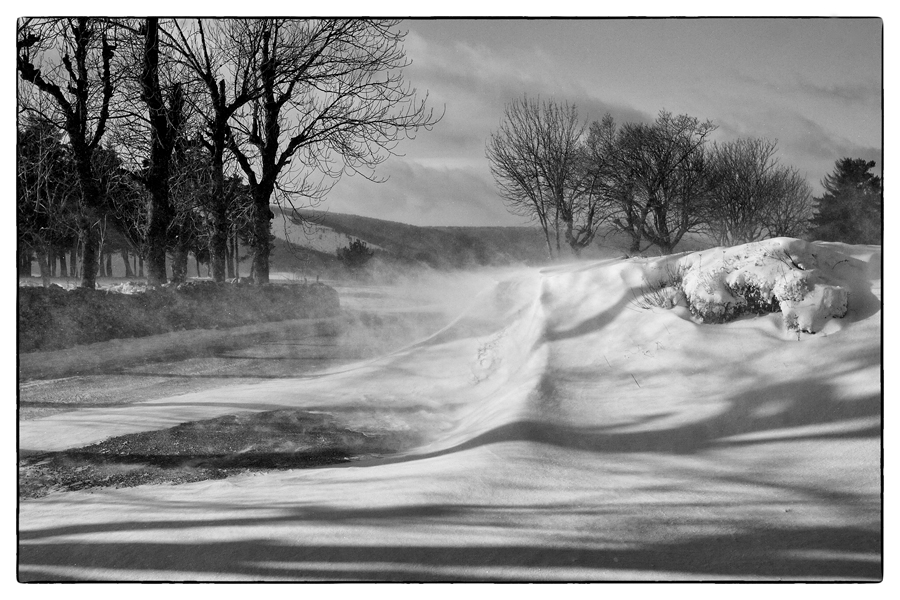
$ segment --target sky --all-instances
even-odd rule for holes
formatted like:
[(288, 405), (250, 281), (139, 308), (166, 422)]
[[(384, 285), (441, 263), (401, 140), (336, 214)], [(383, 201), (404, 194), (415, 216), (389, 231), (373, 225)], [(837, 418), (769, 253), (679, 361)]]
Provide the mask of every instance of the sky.
[(821, 179), (833, 170), (835, 161), (845, 156), (876, 161), (880, 176), (882, 156), (882, 19), (796, 19), (792, 18), (702, 19), (415, 19), (403, 21), (400, 28), (407, 31), (405, 50), (412, 64), (404, 70), (404, 77), (443, 117), (435, 127), (399, 144), (396, 155), (380, 166), (376, 174), (388, 181), (376, 184), (358, 176), (343, 178), (329, 195), (321, 208), (421, 225), (520, 225), (527, 221), (508, 213), (492, 179), (484, 150), (490, 134), (500, 127), (506, 104), (525, 95), (575, 104), (581, 119), (590, 122), (610, 113), (618, 122), (652, 121), (661, 110), (711, 120), (717, 127), (711, 139), (722, 142), (749, 136), (777, 141), (779, 162), (795, 167), (810, 182), (814, 194), (821, 194)]

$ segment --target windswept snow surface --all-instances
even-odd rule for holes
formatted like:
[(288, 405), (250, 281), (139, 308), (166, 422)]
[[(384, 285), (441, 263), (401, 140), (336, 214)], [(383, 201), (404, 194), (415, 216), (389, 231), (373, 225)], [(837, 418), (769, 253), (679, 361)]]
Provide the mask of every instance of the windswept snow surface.
[(442, 330), (401, 351), (334, 372), (181, 396), (117, 408), (78, 411), (20, 423), (21, 447), (33, 450), (75, 447), (121, 433), (167, 427), (182, 421), (243, 411), (290, 407), (354, 416), (365, 428), (365, 415), (398, 428), (416, 428), (426, 441), (399, 455), (325, 468), (273, 472), (191, 484), (61, 493), (20, 503), (19, 574), (21, 579), (154, 580), (474, 580), (879, 579), (882, 574), (880, 472), (881, 398), (881, 248), (817, 243), (808, 246), (830, 270), (833, 284), (846, 291), (847, 313), (841, 320), (821, 316), (815, 336), (786, 329), (781, 314), (742, 318), (727, 324), (699, 324), (685, 307), (642, 309), (636, 301), (667, 261), (699, 262), (702, 253), (658, 259), (611, 260), (499, 272), (482, 272), (426, 286), (430, 294), (452, 300), (455, 315)]

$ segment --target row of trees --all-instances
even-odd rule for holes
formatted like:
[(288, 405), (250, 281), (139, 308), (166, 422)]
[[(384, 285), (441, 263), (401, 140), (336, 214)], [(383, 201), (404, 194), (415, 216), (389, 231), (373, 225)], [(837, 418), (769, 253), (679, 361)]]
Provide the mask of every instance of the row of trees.
[(775, 142), (751, 138), (718, 144), (708, 140), (716, 127), (710, 122), (662, 111), (653, 123), (625, 123), (619, 127), (609, 115), (588, 125), (580, 120), (574, 105), (526, 98), (508, 104), (501, 127), (489, 137), (486, 153), (496, 183), (511, 212), (535, 219), (542, 228), (550, 256), (558, 256), (565, 246), (577, 255), (592, 242), (603, 223), (629, 236), (633, 253), (655, 245), (668, 254), (688, 232), (703, 232), (722, 244), (744, 243), (769, 236), (800, 236), (805, 232), (814, 209), (810, 186), (795, 169), (778, 163)]
[(400, 140), (436, 123), (432, 112), (403, 78), (402, 69), (408, 64), (396, 21), (380, 19), (157, 19), (54, 18), (20, 20), (17, 27), (19, 138), (18, 166), (19, 244), (25, 249), (78, 247), (82, 287), (94, 287), (102, 238), (111, 230), (146, 260), (150, 286), (166, 282), (166, 255), (173, 256), (173, 280), (184, 278), (188, 253), (208, 253), (215, 281), (225, 280), (237, 238), (251, 247), (253, 281), (267, 283), (272, 219), (269, 203), (317, 202), (348, 171), (375, 180), (375, 168), (390, 155)]
[[(31, 262), (36, 255), (42, 275), (55, 276), (58, 263), (61, 276), (80, 276), (79, 263), (83, 262), (83, 245), (79, 227), (82, 202), (72, 150), (58, 130), (40, 117), (26, 113), (20, 120), (17, 143), (17, 214), (20, 272), (30, 273)], [(144, 170), (129, 171), (113, 147), (95, 150), (92, 159), (94, 176), (101, 193), (101, 219), (97, 225), (99, 236), (99, 275), (111, 275), (109, 264), (111, 254), (122, 255), (126, 277), (144, 276), (143, 260), (148, 246), (146, 232), (148, 212), (146, 187), (141, 181), (145, 174)], [(210, 199), (208, 192), (208, 175), (203, 154), (189, 145), (177, 153), (177, 167), (172, 171), (170, 194), (173, 213), (166, 237), (166, 249), (172, 258), (172, 280), (181, 282), (186, 276), (188, 253), (192, 253), (198, 261), (209, 263), (209, 223), (204, 218)], [(249, 220), (246, 209), (249, 202), (249, 189), (235, 174), (226, 181), (223, 200), (228, 212), (228, 243), (226, 261), (226, 276), (235, 277), (236, 253), (240, 243), (249, 244)]]

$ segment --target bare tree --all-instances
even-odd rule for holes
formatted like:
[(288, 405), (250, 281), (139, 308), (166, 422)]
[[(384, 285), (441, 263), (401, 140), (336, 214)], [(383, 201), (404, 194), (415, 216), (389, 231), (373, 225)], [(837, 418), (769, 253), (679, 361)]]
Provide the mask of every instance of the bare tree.
[(777, 142), (755, 138), (745, 138), (734, 141), (714, 145), (712, 153), (716, 177), (715, 202), (710, 206), (709, 230), (718, 243), (724, 245), (738, 244), (758, 240), (770, 235), (801, 234), (801, 227), (810, 216), (811, 203), (808, 184), (791, 168), (780, 164), (776, 156)]
[(714, 167), (717, 173), (716, 200), (711, 207), (709, 229), (718, 244), (729, 245), (760, 239), (765, 231), (763, 215), (778, 193), (776, 143), (768, 140), (753, 138), (745, 138), (721, 144), (714, 144), (712, 153)]
[(93, 174), (92, 156), (103, 138), (109, 117), (109, 110), (115, 82), (111, 67), (115, 46), (110, 38), (111, 26), (103, 19), (83, 18), (21, 19), (17, 25), (17, 69), (21, 77), (53, 100), (52, 111), (44, 116), (66, 135), (71, 146), (81, 193), (78, 226), (83, 243), (81, 287), (94, 288), (96, 284), (99, 227), (102, 198)]
[[(620, 192), (626, 194), (630, 208), (628, 226), (639, 232), (641, 237), (658, 246), (663, 253), (670, 253), (686, 233), (699, 231), (705, 223), (714, 183), (709, 156), (704, 145), (715, 127), (710, 121), (703, 122), (687, 115), (674, 116), (662, 110), (653, 124), (624, 124), (619, 141), (621, 182)], [(623, 221), (620, 217), (612, 222), (622, 228)]]
[(619, 130), (611, 142), (612, 150), (609, 155), (611, 164), (607, 208), (609, 215), (608, 219), (614, 230), (627, 234), (631, 240), (629, 252), (636, 253), (644, 251), (653, 244), (649, 242), (642, 248), (644, 224), (651, 207), (648, 202), (643, 202), (639, 193), (636, 179), (633, 175), (628, 157), (629, 153), (624, 151), (627, 144), (638, 142), (633, 136), (626, 138), (622, 130)]
[(611, 115), (606, 114), (600, 122), (593, 122), (588, 129), (588, 133), (580, 149), (580, 164), (573, 182), (571, 197), (573, 218), (568, 228), (574, 231), (566, 237), (576, 253), (593, 242), (601, 225), (611, 219), (619, 208), (617, 199), (621, 198), (616, 169), (618, 164), (617, 127)]
[(769, 207), (764, 216), (766, 226), (771, 237), (794, 237), (798, 238), (805, 235), (811, 227), (811, 222), (815, 209), (811, 186), (805, 178), (801, 176), (797, 170), (791, 167), (783, 167), (781, 173), (781, 192), (777, 200)]
[[(78, 188), (71, 182), (74, 169), (71, 159), (71, 154), (61, 141), (62, 134), (53, 124), (45, 121), (35, 113), (26, 113), (17, 132), (17, 184), (16, 188), (17, 226), (17, 239), (20, 256), (24, 255), (22, 265), (29, 273), (32, 253), (36, 254), (44, 286), (48, 286), (55, 252), (77, 235), (76, 222)], [(44, 99), (40, 96), (34, 100)]]
[(540, 166), (541, 152), (539, 142), (539, 110), (535, 103), (529, 103), (527, 99), (507, 105), (503, 121), (498, 131), (491, 134), (486, 150), (492, 174), (509, 212), (536, 220), (544, 235), (549, 255), (553, 257), (553, 248), (550, 235), (554, 214), (551, 201), (545, 195), (545, 188), (542, 182)]
[(542, 228), (550, 257), (559, 256), (562, 248), (561, 234), (575, 255), (593, 240), (597, 223), (596, 202), (600, 171), (591, 171), (587, 166), (589, 158), (580, 142), (586, 125), (580, 121), (575, 106), (524, 97), (507, 105), (503, 122), (498, 130), (491, 135), (486, 151), (492, 174), (510, 212), (534, 218)]
[(137, 155), (140, 165), (135, 171), (135, 176), (148, 192), (145, 238), (148, 286), (158, 286), (167, 282), (166, 258), (175, 211), (170, 196), (173, 154), (186, 120), (185, 96), (183, 84), (172, 62), (161, 49), (159, 18), (147, 18), (142, 20), (120, 21), (121, 29), (128, 34), (122, 44), (127, 48), (123, 53), (123, 71), (129, 74), (124, 81), (121, 102), (124, 123), (117, 129), (125, 135), (118, 140), (132, 153)]
[(286, 202), (294, 207), (293, 198), (320, 199), (345, 172), (358, 173), (375, 181), (374, 169), (391, 155), (401, 139), (437, 122), (425, 103), (403, 79), (402, 70), (408, 64), (402, 44), (405, 33), (394, 30), (398, 21), (377, 19), (257, 19), (249, 25), (259, 43), (258, 61), (244, 60), (254, 65), (254, 85), (261, 93), (236, 115), (230, 146), (247, 178), (253, 199), (252, 276), (256, 284), (269, 282), (270, 202)]
[(173, 59), (191, 71), (203, 90), (202, 95), (196, 98), (189, 96), (204, 123), (202, 141), (207, 150), (210, 161), (210, 188), (205, 200), (205, 210), (210, 229), (209, 246), (213, 280), (223, 282), (227, 274), (228, 239), (229, 235), (228, 206), (225, 190), (226, 168), (226, 151), (229, 141), (229, 121), (237, 111), (257, 97), (261, 91), (257, 79), (261, 38), (260, 19), (194, 19), (185, 21), (173, 20), (161, 31), (165, 42), (173, 51)]

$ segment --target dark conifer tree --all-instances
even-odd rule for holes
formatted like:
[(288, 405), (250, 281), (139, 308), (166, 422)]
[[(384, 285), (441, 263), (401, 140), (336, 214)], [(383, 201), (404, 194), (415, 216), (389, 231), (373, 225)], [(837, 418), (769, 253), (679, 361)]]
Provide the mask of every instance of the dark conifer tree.
[(821, 181), (826, 193), (816, 199), (816, 213), (811, 222), (812, 226), (810, 233), (811, 239), (861, 244), (882, 244), (883, 203), (881, 178), (870, 172), (875, 166), (875, 162), (862, 159), (842, 158), (836, 162), (834, 172)]

